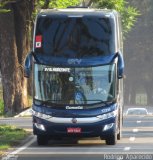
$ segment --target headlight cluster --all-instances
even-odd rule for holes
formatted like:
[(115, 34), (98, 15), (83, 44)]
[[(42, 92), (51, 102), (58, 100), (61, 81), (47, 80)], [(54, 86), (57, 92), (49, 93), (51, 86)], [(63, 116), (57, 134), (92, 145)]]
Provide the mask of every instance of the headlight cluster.
[(43, 124), (35, 123), (34, 124), (36, 127), (37, 128), (43, 131), (46, 131), (45, 126)]
[(96, 117), (102, 120), (108, 119), (116, 116), (117, 115), (117, 111), (116, 110), (105, 114), (99, 115)]
[(52, 117), (53, 116), (48, 115), (38, 112), (37, 112), (33, 110), (32, 111), (32, 115), (33, 115), (40, 118), (44, 119), (48, 119)]

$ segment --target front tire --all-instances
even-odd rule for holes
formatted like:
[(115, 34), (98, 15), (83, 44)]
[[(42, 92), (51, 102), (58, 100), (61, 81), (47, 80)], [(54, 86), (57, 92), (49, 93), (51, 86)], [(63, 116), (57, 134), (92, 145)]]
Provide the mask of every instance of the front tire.
[(113, 135), (106, 139), (106, 144), (109, 145), (116, 145), (117, 141), (117, 135), (115, 135), (117, 134)]
[(37, 144), (40, 145), (47, 145), (48, 144), (48, 140), (47, 136), (41, 135), (37, 135)]
[(105, 139), (107, 140), (105, 140), (107, 145), (115, 145), (117, 142), (117, 132), (116, 128), (118, 127), (114, 126), (114, 130), (113, 130), (111, 135), (110, 133), (110, 136)]

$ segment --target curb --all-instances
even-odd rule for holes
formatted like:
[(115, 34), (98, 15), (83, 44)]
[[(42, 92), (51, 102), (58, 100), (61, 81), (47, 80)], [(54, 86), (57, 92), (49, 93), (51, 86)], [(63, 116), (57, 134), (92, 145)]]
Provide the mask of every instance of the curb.
[(23, 117), (31, 117), (32, 115), (32, 109), (30, 108), (26, 110), (18, 114), (19, 115), (14, 116), (14, 118)]

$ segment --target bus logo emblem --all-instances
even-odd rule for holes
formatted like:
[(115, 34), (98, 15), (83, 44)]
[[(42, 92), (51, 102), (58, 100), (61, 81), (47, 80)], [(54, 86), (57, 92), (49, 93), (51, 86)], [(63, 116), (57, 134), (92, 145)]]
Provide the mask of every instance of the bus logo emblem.
[(77, 119), (76, 118), (72, 118), (71, 122), (72, 120), (72, 123), (76, 124), (74, 123), (77, 123)]
[(81, 59), (68, 59), (68, 64), (79, 64), (83, 61)]

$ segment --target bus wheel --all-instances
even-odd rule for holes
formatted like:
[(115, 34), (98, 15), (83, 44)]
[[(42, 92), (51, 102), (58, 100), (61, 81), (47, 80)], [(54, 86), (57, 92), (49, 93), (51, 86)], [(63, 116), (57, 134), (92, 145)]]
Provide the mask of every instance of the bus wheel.
[(43, 135), (37, 135), (37, 144), (40, 145), (47, 145), (48, 144), (48, 140), (47, 136)]
[(106, 138), (108, 139), (105, 140), (107, 145), (115, 145), (117, 142), (117, 132), (115, 128), (114, 130), (110, 136)]

